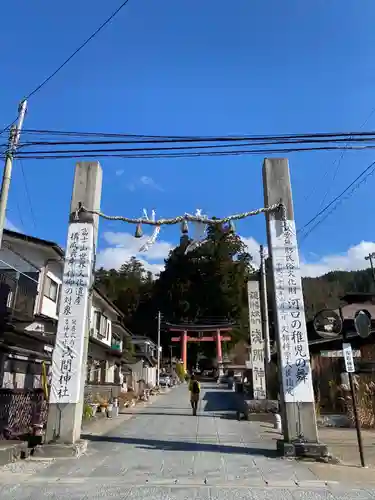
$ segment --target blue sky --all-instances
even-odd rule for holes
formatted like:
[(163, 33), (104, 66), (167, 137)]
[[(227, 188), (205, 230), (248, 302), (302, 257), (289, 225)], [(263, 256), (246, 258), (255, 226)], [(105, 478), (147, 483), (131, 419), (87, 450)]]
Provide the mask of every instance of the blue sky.
[[(210, 0), (165, 0), (159, 1), (131, 0), (121, 14), (47, 85), (31, 99), (25, 124), (26, 128), (182, 135), (270, 134), (357, 130), (375, 107), (374, 29), (375, 3), (369, 0), (356, 1), (340, 0), (306, 2), (301, 0), (236, 1)], [(142, 160), (105, 159), (101, 162), (104, 172), (102, 207), (106, 213), (139, 216), (143, 207), (156, 208), (158, 216), (172, 216), (201, 207), (208, 214), (225, 215), (262, 206), (261, 156), (217, 158)], [(10, 20), (2, 25), (0, 124), (5, 126), (15, 118), (18, 101), (62, 62), (122, 2), (91, 0), (52, 2), (34, 0), (30, 2), (3, 2), (0, 7), (0, 18)], [(67, 220), (74, 168), (74, 160), (23, 161), (27, 186), (31, 197), (32, 211), (27, 197), (20, 163), (15, 164), (9, 203), (8, 219), (24, 232), (65, 244)], [(355, 247), (355, 259), (362, 261), (363, 240), (369, 249), (374, 239), (374, 181), (371, 177), (350, 199), (346, 201), (304, 241), (301, 250), (304, 261), (318, 266), (339, 255), (345, 255), (347, 267), (349, 248)], [(297, 225), (301, 227), (316, 212), (331, 181), (339, 153), (289, 154)], [(342, 190), (374, 157), (372, 151), (346, 153), (326, 201)], [(126, 225), (102, 222), (100, 228), (100, 249), (122, 245), (124, 258), (136, 247), (127, 236), (105, 234), (130, 231)], [(259, 217), (240, 224), (239, 231), (244, 237), (265, 243), (264, 219)], [(179, 237), (178, 228), (162, 231), (161, 240), (173, 244)], [(375, 112), (364, 128), (375, 129)], [(162, 252), (159, 247), (153, 260), (159, 261)]]

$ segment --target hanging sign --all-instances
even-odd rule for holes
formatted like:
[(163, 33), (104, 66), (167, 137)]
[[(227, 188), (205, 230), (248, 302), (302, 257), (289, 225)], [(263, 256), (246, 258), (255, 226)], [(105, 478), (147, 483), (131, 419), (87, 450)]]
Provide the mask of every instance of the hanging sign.
[(87, 317), (88, 313), (88, 298), (93, 268), (94, 246), (93, 224), (83, 223), (71, 223), (69, 226), (62, 287), (58, 322), (55, 346), (52, 361), (52, 377), (50, 399), (50, 403), (77, 403), (80, 398), (82, 383), (82, 362), (84, 351), (84, 340), (88, 327)]

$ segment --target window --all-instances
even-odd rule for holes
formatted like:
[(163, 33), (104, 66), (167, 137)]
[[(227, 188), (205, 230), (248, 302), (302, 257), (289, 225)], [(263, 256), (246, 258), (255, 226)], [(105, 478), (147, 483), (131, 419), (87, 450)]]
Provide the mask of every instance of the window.
[(57, 302), (59, 285), (49, 277), (46, 278), (45, 286), (44, 295), (51, 300), (55, 302)]
[(102, 321), (103, 321), (101, 330), (100, 335), (102, 337), (107, 338), (107, 333), (108, 319), (104, 316), (102, 316)]
[(96, 310), (95, 312), (94, 310), (94, 322), (93, 320), (94, 327), (93, 329), (96, 337), (100, 339), (104, 339), (103, 338), (108, 340), (110, 336), (110, 322), (107, 317), (102, 314), (101, 312)]
[(99, 336), (100, 335), (101, 317), (100, 313), (99, 311), (95, 311), (94, 314), (94, 328), (95, 334)]
[(57, 302), (56, 309), (57, 314), (58, 314), (60, 309), (61, 297), (62, 288), (60, 285), (59, 289)]
[(13, 291), (11, 290), (9, 290), (7, 300), (6, 306), (9, 308), (11, 308), (13, 304)]

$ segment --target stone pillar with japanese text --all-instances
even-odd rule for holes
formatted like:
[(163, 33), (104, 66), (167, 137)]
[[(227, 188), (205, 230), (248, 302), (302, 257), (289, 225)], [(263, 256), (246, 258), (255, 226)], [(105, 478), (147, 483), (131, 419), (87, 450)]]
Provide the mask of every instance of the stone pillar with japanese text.
[[(82, 418), (90, 323), (95, 257), (98, 235), (98, 216), (89, 212), (91, 210), (100, 210), (102, 182), (102, 170), (98, 162), (81, 162), (76, 165), (70, 211), (67, 241), (65, 253), (63, 276), (56, 338), (52, 361), (52, 375), (46, 436), (46, 443), (55, 443), (74, 444), (80, 438)], [(84, 206), (89, 211), (78, 211), (80, 205)]]
[(324, 454), (326, 448), (318, 443), (318, 439), (312, 378), (304, 305), (301, 274), (297, 242), (288, 159), (264, 159), (263, 170), (263, 177), (265, 200), (265, 206), (282, 203), (285, 209), (266, 214), (268, 245), (271, 258), (274, 294), (275, 326), (275, 338), (277, 343), (278, 361), (278, 369), (280, 376), (280, 398), (282, 409), (284, 439), (278, 442), (278, 449), (287, 454), (292, 454), (301, 443), (309, 443), (304, 445), (314, 456)]
[(265, 370), (265, 345), (262, 327), (262, 323), (260, 297), (259, 283), (257, 279), (253, 279), (248, 281), (247, 285), (248, 293), (249, 319), (250, 354), (251, 358), (252, 372), (253, 398), (258, 400), (267, 398)]

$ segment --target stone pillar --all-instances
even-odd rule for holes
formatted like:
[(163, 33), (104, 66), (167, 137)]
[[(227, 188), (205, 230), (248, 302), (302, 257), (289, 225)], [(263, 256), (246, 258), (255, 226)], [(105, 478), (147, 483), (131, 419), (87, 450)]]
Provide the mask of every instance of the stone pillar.
[(299, 259), (296, 235), (288, 159), (264, 159), (263, 175), (265, 206), (282, 203), (286, 210), (266, 213), (268, 244), (272, 265), (272, 271), (275, 305), (275, 334), (278, 350), (278, 370), (281, 376), (280, 385), (280, 395), (282, 410), (284, 439), (278, 442), (278, 449), (285, 454), (295, 454), (321, 456), (326, 453), (326, 447), (318, 443), (318, 438), (308, 341), (307, 334)]
[(187, 331), (183, 331), (181, 337), (181, 355), (184, 369), (187, 370)]
[(98, 216), (89, 212), (78, 211), (80, 204), (89, 210), (100, 210), (102, 179), (102, 170), (98, 162), (81, 162), (76, 164), (64, 266), (61, 299), (56, 338), (52, 361), (52, 376), (46, 436), (46, 443), (54, 442), (73, 445), (80, 438), (85, 384), (92, 298), (91, 292), (98, 232)]
[(262, 329), (262, 323), (260, 297), (258, 280), (250, 280), (247, 285), (248, 293), (249, 319), (249, 324), (251, 353), (251, 357), (253, 392), (253, 399), (266, 399), (267, 395), (266, 387), (265, 366), (265, 344)]

